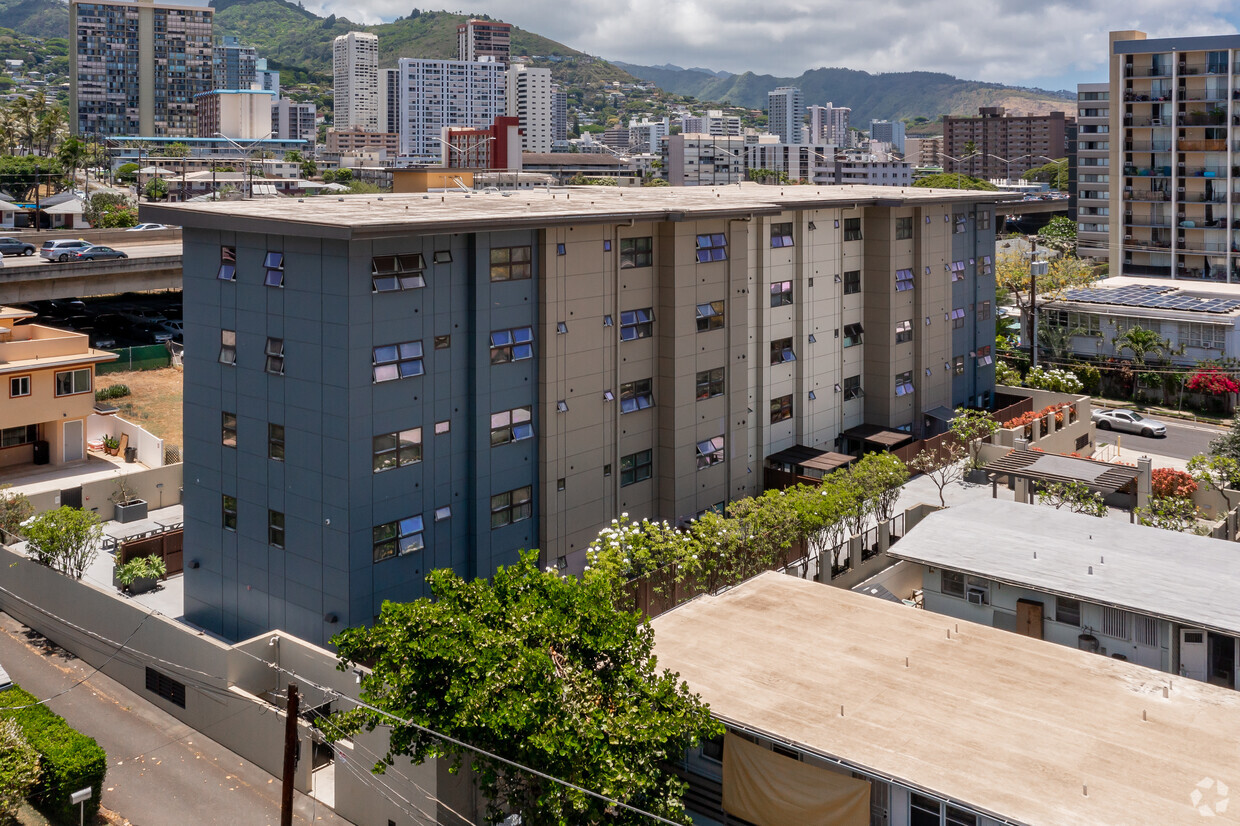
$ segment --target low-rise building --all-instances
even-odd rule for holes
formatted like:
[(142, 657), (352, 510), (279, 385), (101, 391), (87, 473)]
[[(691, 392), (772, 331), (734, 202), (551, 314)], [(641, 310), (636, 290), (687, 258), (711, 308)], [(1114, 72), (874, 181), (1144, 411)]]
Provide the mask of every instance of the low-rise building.
[(206, 138), (222, 136), (239, 141), (261, 140), (272, 136), (271, 114), (274, 97), (271, 92), (253, 89), (211, 90), (194, 97), (197, 120), (197, 136)]
[(7, 401), (0, 409), (0, 467), (28, 464), (65, 464), (86, 460), (86, 420), (94, 411), (94, 365), (118, 359), (117, 354), (91, 348), (87, 334), (71, 332), (28, 322), (37, 312), (10, 307), (0, 307), (0, 373), (8, 385)]
[(393, 158), (400, 153), (400, 136), (394, 133), (366, 131), (358, 128), (351, 129), (327, 129), (325, 138), (324, 151), (329, 154), (345, 155), (379, 151), (381, 150)]
[(280, 139), (305, 141), (306, 151), (312, 151), (317, 141), (316, 109), (313, 103), (297, 103), (287, 98), (282, 98), (273, 102), (271, 106), (271, 132), (273, 138)]
[(710, 186), (734, 184), (744, 180), (746, 172), (746, 139), (742, 137), (714, 135), (699, 133), (684, 133), (669, 136), (663, 140), (661, 148), (666, 180), (673, 186)]

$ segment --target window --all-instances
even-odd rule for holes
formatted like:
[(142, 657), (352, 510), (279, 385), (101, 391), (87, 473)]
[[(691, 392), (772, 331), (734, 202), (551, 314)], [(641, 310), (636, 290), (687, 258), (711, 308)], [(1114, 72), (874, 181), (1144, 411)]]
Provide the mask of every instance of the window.
[(264, 282), (266, 286), (273, 287), (283, 287), (284, 275), (283, 252), (268, 252), (265, 257), (264, 265), (265, 269), (265, 277)]
[(857, 271), (846, 271), (843, 275), (844, 294), (847, 295), (860, 293), (861, 289), (861, 273), (858, 269)]
[(434, 521), (437, 522), (443, 521), (451, 518), (451, 506), (437, 507), (434, 513)]
[(862, 240), (861, 218), (844, 218), (844, 241), (857, 241)]
[(770, 345), (770, 362), (772, 365), (795, 361), (796, 357), (793, 350), (791, 338), (783, 338), (781, 339), (773, 340)]
[(861, 398), (864, 394), (861, 385), (861, 375), (846, 377), (843, 383), (843, 397), (845, 401)]
[(450, 349), (451, 343), (451, 335), (436, 335), (434, 338), (434, 349), (438, 350), (445, 349)]
[(652, 263), (652, 237), (641, 237), (620, 240), (620, 269), (651, 267)]
[(511, 491), (493, 495), (490, 500), (492, 529), (529, 519), (532, 513), (532, 486), (525, 486)]
[(950, 314), (953, 329), (959, 329), (965, 327), (965, 320), (966, 312), (964, 308), (953, 308)]
[(950, 263), (949, 269), (951, 273), (951, 278), (952, 282), (965, 280), (965, 265), (964, 261), (955, 261)]
[(493, 331), (490, 335), (490, 360), (492, 365), (508, 363), (519, 360), (524, 360), (532, 358), (532, 342), (533, 338), (532, 327), (521, 327), (512, 329)]
[(235, 413), (226, 412), (222, 412), (222, 445), (236, 448), (237, 445), (237, 419)]
[(783, 223), (772, 223), (770, 230), (770, 244), (772, 248), (793, 247), (792, 222), (785, 222)]
[(269, 423), (268, 428), (268, 457), (273, 460), (284, 462), (285, 456), (285, 434), (283, 425)]
[(422, 461), (422, 429), (418, 427), (374, 436), (372, 440), (372, 471), (376, 473)]
[(895, 276), (895, 289), (897, 292), (910, 290), (914, 288), (914, 277), (911, 269), (901, 269), (896, 271)]
[(1137, 644), (1149, 647), (1158, 647), (1158, 621), (1155, 617), (1142, 615), (1134, 615), (1134, 640)]
[(38, 425), (21, 425), (0, 430), (0, 449), (34, 443), (38, 438)]
[(696, 443), (697, 466), (699, 470), (724, 462), (724, 437), (721, 435)]
[(1128, 621), (1128, 612), (1115, 608), (1103, 606), (1101, 610), (1101, 622), (1100, 633), (1106, 636), (1124, 640), (1129, 640)]
[(423, 532), (423, 519), (420, 515), (378, 525), (372, 529), (372, 540), (373, 546), (372, 558), (375, 563), (400, 555), (404, 555), (424, 549)]
[(221, 346), (218, 360), (220, 364), (235, 366), (236, 362), (236, 333), (232, 330), (221, 330)]
[(530, 278), (532, 273), (531, 258), (531, 249), (528, 245), (518, 247), (494, 248), (490, 251), (490, 281), (495, 282), (525, 279)]
[(649, 378), (620, 384), (620, 408), (622, 414), (648, 408), (654, 406), (652, 391), (652, 379)]
[(844, 331), (844, 339), (843, 346), (846, 348), (858, 345), (863, 342), (863, 326), (859, 323), (845, 324)]
[(962, 375), (965, 371), (965, 363), (963, 355), (957, 355), (953, 357), (953, 372), (957, 375)]
[(10, 398), (29, 396), (31, 393), (31, 376), (19, 376), (10, 378)]
[(912, 371), (906, 371), (896, 375), (895, 380), (895, 396), (902, 396), (910, 394), (914, 392), (914, 388), (912, 382)]
[(652, 472), (652, 450), (644, 450), (622, 457), (620, 464), (620, 480), (621, 488), (651, 478)]
[(222, 523), (224, 528), (233, 531), (237, 530), (237, 502), (236, 497), (224, 494), (222, 497)]
[(452, 255), (450, 250), (440, 250), (433, 253), (433, 264), (446, 264), (452, 262)]
[(231, 281), (235, 281), (236, 266), (236, 254), (235, 247), (229, 246), (221, 246), (220, 251), (220, 265), (217, 274), (218, 280)]
[(983, 210), (977, 213), (977, 230), (987, 230), (991, 229), (991, 212)]
[(792, 418), (793, 412), (793, 396), (791, 394), (772, 399), (770, 405), (770, 420), (772, 424), (779, 422), (785, 421)]
[(954, 234), (961, 234), (965, 232), (966, 228), (966, 213), (953, 213), (953, 230)]
[(724, 301), (720, 300), (696, 306), (696, 325), (698, 333), (722, 328), (725, 322)]
[(1042, 312), (1047, 325), (1079, 331), (1078, 335), (1101, 337), (1101, 317), (1095, 314), (1050, 310)]
[(58, 397), (91, 392), (92, 369), (85, 368), (70, 371), (59, 372), (55, 373), (55, 395)]
[(652, 333), (653, 314), (651, 308), (641, 309), (621, 312), (620, 341), (630, 341), (650, 337)]
[(283, 339), (268, 337), (265, 350), (266, 358), (266, 362), (265, 369), (267, 373), (275, 375), (284, 375), (284, 344)]
[(991, 319), (991, 302), (987, 300), (982, 302), (978, 306), (978, 321), (984, 321)]
[(727, 260), (727, 240), (725, 234), (710, 234), (696, 236), (697, 263), (703, 263)]
[(723, 367), (696, 373), (696, 400), (702, 400), (723, 395), (725, 391), (724, 374)]
[(991, 256), (988, 255), (983, 257), (983, 274), (988, 275), (992, 275), (992, 263)]
[(1181, 322), (1178, 325), (1179, 344), (1183, 346), (1223, 351), (1225, 347), (1225, 335), (1228, 328), (1222, 325)]
[(557, 256), (566, 256), (566, 243), (557, 243), (556, 248), (556, 252)]
[(964, 576), (961, 572), (942, 570), (940, 590), (942, 594), (955, 597), (964, 598), (965, 594)]
[(775, 307), (791, 305), (793, 302), (792, 285), (791, 281), (772, 282), (770, 289), (770, 306)]
[(531, 407), (525, 406), (491, 414), (491, 446), (495, 447), (513, 442), (532, 438), (533, 434)]
[(373, 359), (373, 382), (377, 383), (424, 375), (422, 342), (418, 341), (387, 345), (375, 346), (372, 351)]
[(993, 360), (991, 356), (991, 345), (987, 345), (978, 348), (976, 352), (978, 366), (984, 367), (992, 364)]
[(186, 708), (186, 700), (185, 685), (173, 678), (146, 666), (145, 673), (145, 685), (146, 689), (163, 699), (181, 708)]
[(911, 341), (913, 336), (911, 319), (898, 322), (895, 327), (895, 343), (905, 343)]
[(434, 429), (436, 435), (442, 435), (450, 432), (450, 419), (436, 422)]
[(1063, 597), (1056, 597), (1055, 610), (1055, 621), (1060, 623), (1078, 627), (1081, 625), (1081, 604), (1079, 600)]
[(423, 288), (425, 284), (424, 273), (425, 267), (423, 256), (419, 253), (387, 256), (377, 256), (372, 258), (372, 291), (378, 293)]
[(268, 537), (269, 545), (278, 548), (285, 548), (285, 528), (284, 513), (269, 509), (268, 514)]
[(895, 236), (896, 240), (908, 240), (913, 238), (913, 219), (910, 217), (896, 218), (895, 231)]

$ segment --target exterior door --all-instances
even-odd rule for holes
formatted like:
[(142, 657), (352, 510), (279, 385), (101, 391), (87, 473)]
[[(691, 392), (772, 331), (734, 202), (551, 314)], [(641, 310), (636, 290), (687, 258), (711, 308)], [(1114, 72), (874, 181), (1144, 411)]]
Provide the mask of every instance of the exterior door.
[(63, 422), (63, 462), (69, 462), (84, 459), (84, 422), (80, 420)]
[(1018, 599), (1017, 604), (1017, 633), (1037, 639), (1043, 639), (1043, 603), (1036, 601), (1024, 599)]
[(1207, 636), (1205, 631), (1181, 627), (1180, 632), (1179, 661), (1179, 673), (1183, 676), (1193, 679), (1204, 681), (1208, 678), (1208, 655)]

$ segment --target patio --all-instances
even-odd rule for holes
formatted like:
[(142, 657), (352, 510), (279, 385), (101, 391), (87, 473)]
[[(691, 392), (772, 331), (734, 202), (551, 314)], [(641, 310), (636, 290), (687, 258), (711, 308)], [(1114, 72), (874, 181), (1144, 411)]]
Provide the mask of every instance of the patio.
[(126, 463), (122, 456), (112, 456), (103, 452), (87, 449), (85, 461), (65, 465), (42, 465), (24, 464), (0, 469), (0, 484), (10, 484), (12, 492), (25, 494), (28, 498), (35, 495), (75, 488), (87, 483), (145, 470), (149, 467), (141, 462)]

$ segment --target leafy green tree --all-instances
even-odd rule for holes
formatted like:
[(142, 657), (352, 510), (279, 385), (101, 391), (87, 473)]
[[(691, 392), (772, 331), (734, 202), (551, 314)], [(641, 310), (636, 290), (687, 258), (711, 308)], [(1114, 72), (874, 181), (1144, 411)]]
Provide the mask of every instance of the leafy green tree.
[(1229, 430), (1212, 440), (1209, 445), (1209, 452), (1210, 456), (1226, 457), (1240, 462), (1240, 411), (1233, 418)]
[(997, 191), (998, 187), (985, 180), (965, 174), (951, 173), (944, 172), (924, 176), (914, 182), (913, 186), (928, 188)]
[(301, 161), (299, 169), (302, 179), (311, 179), (317, 176), (318, 172), (317, 164), (313, 158), (306, 158)]
[(4, 531), (4, 536), (0, 536), (0, 542), (7, 542), (10, 538), (20, 536), (22, 532), (22, 523), (32, 515), (34, 510), (33, 506), (23, 493), (11, 491), (11, 484), (5, 483), (0, 486), (0, 530)]
[(126, 163), (118, 167), (115, 173), (115, 178), (118, 182), (133, 184), (136, 180), (137, 172), (139, 168), (138, 164), (134, 163)]
[(1126, 350), (1132, 352), (1132, 361), (1138, 365), (1145, 365), (1147, 356), (1154, 355), (1161, 360), (1165, 359), (1174, 351), (1169, 341), (1156, 332), (1134, 325), (1112, 339), (1112, 343), (1116, 350), (1117, 354), (1122, 354)]
[(672, 672), (656, 670), (653, 630), (640, 616), (616, 610), (606, 582), (566, 578), (537, 569), (537, 552), (527, 552), (516, 565), (500, 568), (491, 580), (465, 581), (450, 570), (436, 570), (429, 577), (433, 598), (407, 603), (385, 603), (374, 627), (349, 629), (334, 637), (343, 671), (362, 661), (373, 665), (361, 680), (361, 697), (386, 715), (362, 707), (332, 715), (340, 737), (381, 726), (390, 729), (388, 752), (373, 770), (381, 773), (396, 755), (406, 755), (417, 762), (444, 757), (457, 769), (468, 755), (480, 789), (488, 801), (487, 821), (496, 822), (513, 812), (528, 824), (646, 824), (649, 819), (460, 747), (400, 721), (408, 721), (676, 822), (687, 822), (681, 799), (685, 786), (666, 767), (688, 747), (722, 732), (704, 704)]
[(1048, 354), (1053, 360), (1061, 362), (1069, 359), (1073, 353), (1073, 340), (1076, 336), (1085, 335), (1086, 331), (1079, 327), (1072, 328), (1048, 324), (1044, 318), (1038, 329), (1038, 341), (1041, 352)]
[(946, 508), (945, 493), (946, 486), (962, 477), (963, 469), (962, 459), (966, 456), (964, 450), (957, 442), (946, 442), (937, 450), (922, 450), (908, 464), (909, 470), (926, 476), (937, 488), (940, 498), (940, 507)]
[(11, 822), (16, 816), (20, 803), (28, 797), (41, 776), (40, 755), (25, 739), (17, 722), (11, 719), (0, 721), (0, 817)]
[(957, 408), (954, 416), (950, 423), (950, 430), (955, 435), (967, 452), (969, 468), (975, 469), (981, 466), (980, 457), (980, 443), (998, 430), (1000, 425), (988, 411)]
[(1046, 483), (1039, 492), (1039, 503), (1058, 509), (1067, 508), (1070, 512), (1105, 518), (1108, 512), (1101, 493), (1090, 490), (1088, 486), (1078, 481), (1064, 483)]
[(885, 522), (894, 517), (894, 511), (902, 486), (908, 481), (909, 471), (905, 463), (896, 456), (885, 452), (868, 453), (847, 469), (848, 479), (859, 493), (873, 502), (873, 512), (880, 522)]
[(70, 182), (76, 181), (76, 172), (83, 164), (87, 155), (86, 146), (79, 138), (71, 137), (61, 143), (56, 156), (62, 167), (68, 170)]
[(36, 187), (49, 185), (63, 177), (64, 169), (56, 158), (27, 155), (20, 156), (8, 155), (0, 157), (0, 184), (18, 201), (26, 202), (34, 200)]
[(1145, 508), (1138, 507), (1135, 511), (1138, 523), (1142, 525), (1180, 532), (1198, 533), (1198, 512), (1193, 500), (1176, 497), (1166, 497), (1162, 498), (1151, 498)]
[(158, 177), (152, 177), (145, 186), (143, 191), (148, 201), (161, 200), (168, 196), (168, 186), (166, 182)]
[[(1210, 455), (1198, 454), (1189, 459), (1186, 466), (1187, 470), (1197, 482), (1207, 485), (1215, 489), (1224, 497), (1229, 512), (1233, 507), (1228, 491), (1240, 487), (1240, 460), (1230, 455)], [(1218, 437), (1224, 440), (1230, 434)]]
[(29, 521), (23, 532), (28, 542), (29, 550), (35, 561), (54, 569), (67, 576), (79, 579), (97, 554), (97, 547), (102, 536), (102, 529), (98, 517), (93, 513), (77, 508), (63, 506), (57, 509), (39, 514)]
[(1062, 252), (1075, 251), (1077, 240), (1077, 224), (1065, 216), (1058, 215), (1053, 217), (1038, 235), (1040, 241), (1045, 245)]
[[(1036, 291), (1039, 302), (1060, 298), (1067, 290), (1088, 286), (1098, 278), (1098, 272), (1092, 263), (1073, 256), (1062, 255), (1048, 261), (1048, 273), (1037, 277)], [(1029, 260), (1016, 251), (1007, 251), (997, 255), (995, 268), (996, 286), (1003, 288), (1012, 299), (1027, 324), (1031, 324), (1032, 318), (1030, 311), (1031, 290), (1034, 286)], [(1026, 341), (1032, 341), (1032, 332), (1027, 330), (1022, 334)]]

